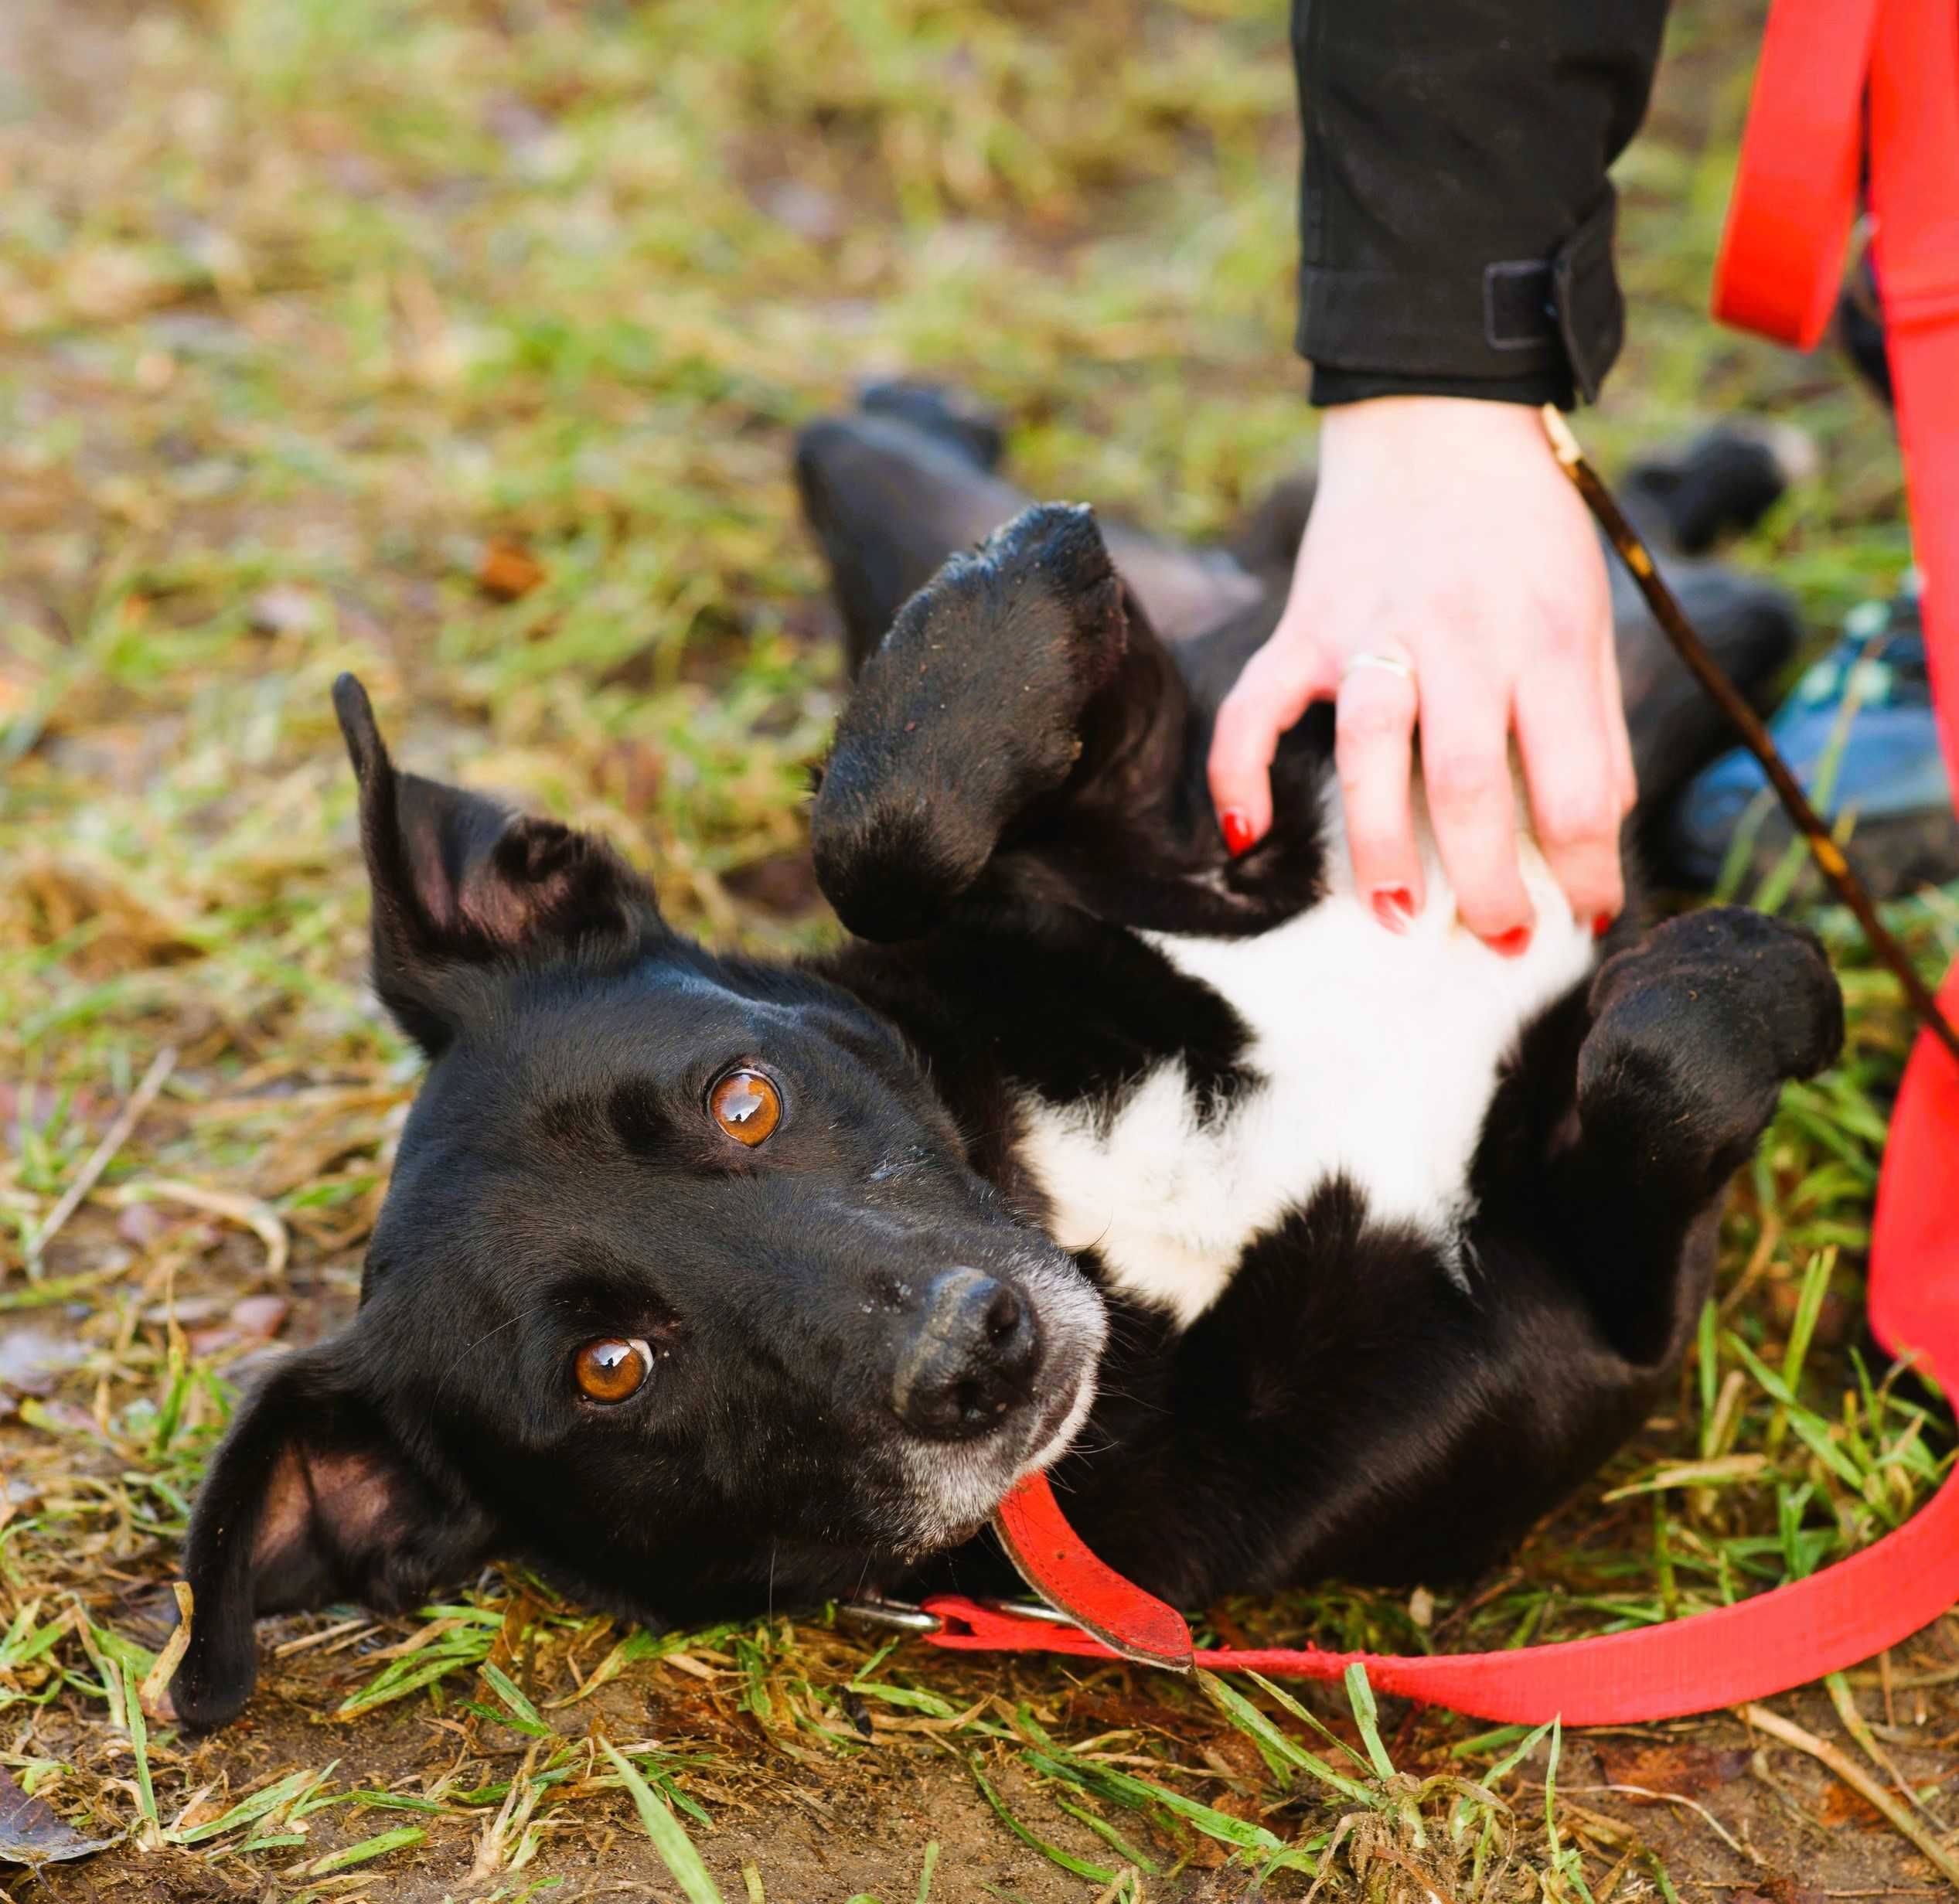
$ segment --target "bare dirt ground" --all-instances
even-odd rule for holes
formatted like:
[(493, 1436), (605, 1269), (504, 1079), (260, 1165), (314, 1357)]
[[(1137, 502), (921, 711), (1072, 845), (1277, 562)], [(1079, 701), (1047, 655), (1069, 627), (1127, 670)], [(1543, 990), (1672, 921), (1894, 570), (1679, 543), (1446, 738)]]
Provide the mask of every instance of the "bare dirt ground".
[[(101, 1851), (0, 1877), (15, 1899), (492, 1899), (1072, 1900), (1334, 1896), (1804, 1900), (1938, 1895), (1959, 1807), (1959, 1630), (1948, 1620), (1867, 1669), (1773, 1705), (1837, 1760), (1730, 1717), (1539, 1740), (1386, 1703), (1378, 1727), (1340, 1690), (1301, 1695), (1337, 1744), (1249, 1684), (1253, 1720), (1221, 1695), (1139, 1674), (880, 1651), (816, 1609), (747, 1629), (635, 1637), (506, 1569), (416, 1620), (369, 1622), (353, 1607), (267, 1625), (261, 1691), (237, 1725), (202, 1740), (145, 1719), (133, 1693), (165, 1638), (185, 1506), (239, 1380), (346, 1316), (415, 1065), (363, 989), (364, 899), (327, 683), (357, 667), (411, 760), (606, 830), (655, 875), (669, 915), (715, 938), (790, 949), (829, 932), (803, 855), (799, 799), (835, 705), (831, 626), (785, 475), (789, 431), (869, 372), (902, 368), (961, 382), (1001, 408), (1021, 479), (1191, 534), (1216, 531), (1311, 449), (1290, 332), (1294, 130), (1277, 0), (1089, 0), (1063, 11), (949, 1), (0, 0), (0, 1768)], [(1858, 1307), (1872, 1184), (1906, 1031), (1893, 991), (1802, 880), (1790, 896), (1841, 955), (1854, 1034), (1841, 1069), (1790, 1096), (1730, 1214), (1722, 1298), (1674, 1406), (1498, 1576), (1409, 1599), (1334, 1587), (1209, 1610), (1207, 1633), (1376, 1647), (1498, 1645), (1674, 1616), (1806, 1572), (1896, 1525), (1945, 1470), (1947, 1416), (1872, 1359)], [(1701, 315), (1760, 10), (1699, 0), (1678, 9), (1651, 129), (1622, 168), (1634, 338), (1606, 405), (1581, 424), (1604, 462), (1740, 410), (1801, 424), (1821, 468), (1733, 554), (1794, 588), (1820, 641), (1908, 559), (1886, 420), (1836, 369), (1715, 333)], [(1959, 898), (1948, 890), (1893, 908), (1929, 972), (1959, 951)], [(147, 1078), (148, 1100), (71, 1212), (52, 1222)], [(609, 1744), (690, 1851), (656, 1848)], [(1845, 1762), (1910, 1822), (1913, 1838), (1838, 1776)]]

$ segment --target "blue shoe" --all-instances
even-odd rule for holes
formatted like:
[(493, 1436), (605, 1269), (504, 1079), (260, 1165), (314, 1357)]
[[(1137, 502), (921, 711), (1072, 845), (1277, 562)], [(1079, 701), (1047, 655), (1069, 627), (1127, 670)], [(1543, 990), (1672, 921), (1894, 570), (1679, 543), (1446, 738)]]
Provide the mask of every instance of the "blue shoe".
[[(1843, 639), (1810, 669), (1769, 724), (1773, 737), (1813, 800), (1832, 823), (1845, 812), (1855, 816), (1851, 854), (1880, 897), (1959, 877), (1959, 832), (1933, 717), (1916, 576), (1910, 576), (1892, 603), (1863, 603), (1847, 618)], [(1773, 806), (1765, 775), (1751, 754), (1739, 748), (1722, 757), (1688, 784), (1674, 808), (1668, 838), (1674, 870), (1688, 883), (1706, 888), (1719, 880), (1741, 828), (1766, 794)], [(1780, 859), (1792, 833), (1778, 806), (1761, 821), (1749, 859), (1761, 871)]]

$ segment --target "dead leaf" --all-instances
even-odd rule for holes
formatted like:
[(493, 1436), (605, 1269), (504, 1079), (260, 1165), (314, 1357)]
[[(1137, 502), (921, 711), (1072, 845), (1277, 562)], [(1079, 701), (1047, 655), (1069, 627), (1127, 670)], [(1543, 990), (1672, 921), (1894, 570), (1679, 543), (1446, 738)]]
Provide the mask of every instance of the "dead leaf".
[(97, 981), (200, 959), (204, 953), (191, 934), (189, 921), (168, 917), (161, 904), (137, 891), (110, 865), (37, 853), (23, 856), (11, 870), (12, 890), (0, 894), (0, 905), (32, 943), (53, 946), (87, 925), (87, 935), (63, 957), (67, 969), (83, 978)]
[(192, 1592), (187, 1582), (179, 1579), (171, 1583), (178, 1614), (177, 1623), (140, 1686), (139, 1698), (142, 1710), (152, 1719), (164, 1724), (174, 1723), (178, 1715), (169, 1688), (188, 1647), (192, 1633), (194, 1606)]
[[(223, 1325), (193, 1330), (186, 1337), (191, 1351), (199, 1357), (210, 1357), (226, 1351), (254, 1349), (273, 1340), (284, 1326), (291, 1306), (286, 1298), (274, 1295), (260, 1295), (243, 1298), (230, 1306)], [(185, 1320), (179, 1307), (179, 1321)]]
[(290, 1255), (290, 1237), (278, 1213), (261, 1201), (191, 1182), (160, 1179), (134, 1180), (119, 1186), (106, 1197), (107, 1201), (120, 1206), (156, 1199), (182, 1204), (225, 1218), (252, 1231), (263, 1242), (268, 1255), (263, 1273), (273, 1279), (283, 1274)]
[(643, 740), (621, 739), (607, 746), (595, 761), (590, 778), (594, 791), (630, 812), (642, 812), (652, 806), (662, 786), (666, 774), (666, 758), (661, 748)]
[(520, 544), (503, 538), (494, 538), (485, 545), (477, 567), (476, 580), (484, 591), (500, 601), (510, 601), (522, 598), (542, 584), (547, 571), (537, 558)]
[(291, 1310), (289, 1299), (278, 1295), (262, 1294), (241, 1298), (232, 1308), (230, 1318), (233, 1327), (246, 1334), (269, 1340), (280, 1331)]
[(1188, 1716), (1167, 1705), (1128, 1691), (1085, 1691), (1070, 1704), (1069, 1712), (1095, 1732), (1126, 1730), (1150, 1731), (1180, 1739), (1189, 1732)]
[(87, 322), (109, 323), (121, 322), (145, 311), (175, 301), (182, 294), (182, 286), (156, 255), (134, 246), (101, 244), (77, 248), (69, 254), (62, 272), (62, 288), (71, 312)]
[(1740, 1748), (1719, 1749), (1695, 1743), (1665, 1744), (1608, 1743), (1599, 1746), (1599, 1755), (1608, 1781), (1617, 1786), (1637, 1786), (1657, 1796), (1648, 1798), (1628, 1794), (1634, 1804), (1662, 1803), (1665, 1796), (1698, 1798), (1746, 1774), (1750, 1761), (1748, 1750)]
[[(165, 1327), (173, 1320), (181, 1327), (188, 1329), (202, 1325), (211, 1325), (228, 1314), (230, 1306), (222, 1296), (176, 1297), (170, 1302), (151, 1305), (141, 1312), (141, 1320), (154, 1327)], [(149, 1205), (133, 1205), (132, 1211), (154, 1208)]]
[(1825, 1786), (1818, 1813), (1819, 1821), (1831, 1829), (1851, 1824), (1863, 1830), (1882, 1828), (1886, 1822), (1879, 1810), (1840, 1780), (1832, 1780)]
[(1798, 1884), (1794, 1879), (1784, 1876), (1773, 1876), (1763, 1880), (1760, 1889), (1743, 1890), (1732, 1895), (1730, 1904), (1822, 1904), (1827, 1894), (1820, 1889)]
[(0, 1861), (29, 1866), (77, 1860), (94, 1855), (118, 1841), (118, 1838), (83, 1839), (43, 1801), (24, 1792), (9, 1772), (0, 1767)]

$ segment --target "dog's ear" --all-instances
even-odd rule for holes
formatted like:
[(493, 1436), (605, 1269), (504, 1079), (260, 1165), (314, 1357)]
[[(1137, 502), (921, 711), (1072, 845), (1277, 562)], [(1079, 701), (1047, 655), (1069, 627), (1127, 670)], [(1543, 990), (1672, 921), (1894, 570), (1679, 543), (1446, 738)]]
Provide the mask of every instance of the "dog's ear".
[(223, 1725), (243, 1707), (256, 1681), (255, 1618), (349, 1599), (388, 1612), (416, 1606), (431, 1589), (459, 1578), (486, 1558), (493, 1528), (481, 1509), (427, 1480), (339, 1364), (335, 1344), (286, 1360), (241, 1407), (210, 1466), (191, 1517), (184, 1570), (193, 1596), (190, 1641), (171, 1685), (176, 1714), (195, 1728)]
[(1085, 754), (1084, 716), (1092, 700), (1116, 680), (1132, 645), (1123, 589), (1091, 512), (1084, 506), (1050, 504), (1030, 506), (973, 552), (953, 558), (901, 609), (885, 637), (865, 661), (841, 718), (812, 814), (812, 846), (819, 884), (847, 926), (864, 938), (894, 941), (923, 933), (977, 880), (1015, 820), (1062, 789)]
[(351, 674), (336, 681), (334, 703), (359, 787), (360, 833), (372, 889), (374, 977), (377, 991), (403, 1028), (433, 1056), (450, 1041), (455, 1020), (454, 974), (474, 966), (542, 959), (591, 948), (625, 955), (664, 932), (652, 888), (600, 840), (548, 819), (516, 815), (485, 797), (396, 770), (380, 735), (366, 690)]

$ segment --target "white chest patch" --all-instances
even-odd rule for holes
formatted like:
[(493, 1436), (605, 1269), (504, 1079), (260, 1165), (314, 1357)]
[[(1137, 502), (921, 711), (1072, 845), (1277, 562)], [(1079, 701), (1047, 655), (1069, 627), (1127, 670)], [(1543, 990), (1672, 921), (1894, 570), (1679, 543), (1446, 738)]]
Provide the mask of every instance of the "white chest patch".
[(1181, 1061), (1160, 1064), (1126, 1098), (1112, 1119), (1093, 1106), (1058, 1108), (1030, 1093), (1024, 1100), (1024, 1156), (1052, 1204), (1054, 1235), (1065, 1247), (1096, 1249), (1114, 1282), (1129, 1294), (1167, 1309), (1187, 1327), (1222, 1293), (1248, 1242), (1341, 1172), (1364, 1192), (1372, 1220), (1419, 1227), (1455, 1259), (1468, 1204), (1467, 1173), (1502, 1064), (1524, 1025), (1588, 972), (1595, 952), (1589, 926), (1579, 926), (1532, 841), (1519, 834), (1525, 879), (1538, 910), (1532, 943), (1520, 958), (1503, 958), (1463, 928), (1429, 833), (1417, 787), (1417, 816), (1425, 867), (1426, 908), (1403, 935), (1384, 929), (1354, 890), (1336, 790), (1327, 819), (1330, 894), (1304, 914), (1255, 938), (1220, 939), (1143, 935), (1181, 971), (1208, 984), (1235, 1009), (1252, 1034), (1244, 1063), (1259, 1079), (1203, 1123)]

